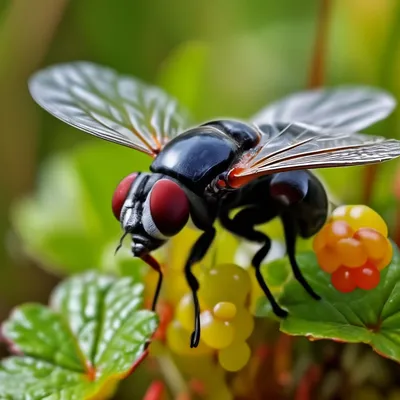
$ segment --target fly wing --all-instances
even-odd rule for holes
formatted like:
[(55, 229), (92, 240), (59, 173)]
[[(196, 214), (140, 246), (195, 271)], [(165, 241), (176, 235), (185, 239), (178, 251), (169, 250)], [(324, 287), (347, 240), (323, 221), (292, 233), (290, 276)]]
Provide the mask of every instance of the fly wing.
[(284, 98), (265, 107), (251, 119), (256, 125), (282, 123), (288, 124), (293, 122), (304, 123), (315, 127), (324, 128), (320, 131), (335, 129), (339, 129), (346, 132), (357, 132), (388, 116), (396, 106), (396, 100), (389, 94), (376, 88), (359, 86), (344, 86), (335, 88), (323, 88), (300, 92)]
[(294, 123), (290, 125), (283, 124), (280, 130), (278, 125), (265, 125), (261, 127), (265, 134), (257, 147), (246, 152), (236, 164), (232, 166), (228, 174), (230, 187), (239, 187), (260, 176), (280, 172), (293, 170), (351, 166), (383, 162), (396, 158), (400, 156), (400, 140), (390, 139), (358, 133), (345, 133), (338, 131), (333, 131), (325, 134), (306, 124)]
[(70, 125), (88, 133), (106, 140), (130, 147), (153, 156), (157, 155), (168, 141), (188, 127), (188, 119), (187, 114), (180, 106), (176, 100), (157, 87), (149, 85), (133, 77), (121, 75), (111, 69), (87, 62), (75, 62), (48, 67), (38, 72), (32, 76), (29, 82), (29, 88), (32, 96), (37, 103), (51, 114)]

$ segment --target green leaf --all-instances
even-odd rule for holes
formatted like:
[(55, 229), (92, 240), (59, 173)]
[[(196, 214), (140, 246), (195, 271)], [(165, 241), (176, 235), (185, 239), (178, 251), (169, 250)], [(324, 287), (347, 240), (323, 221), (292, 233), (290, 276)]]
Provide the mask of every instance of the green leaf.
[[(323, 298), (319, 301), (313, 300), (293, 277), (284, 283), (279, 298), (280, 304), (289, 311), (288, 317), (280, 322), (281, 331), (293, 335), (302, 335), (312, 339), (330, 339), (338, 341), (357, 343), (361, 342), (369, 344), (375, 351), (384, 356), (400, 362), (400, 262), (398, 248), (394, 245), (394, 255), (391, 264), (381, 272), (381, 281), (375, 289), (368, 291), (357, 289), (350, 293), (345, 294), (337, 291), (330, 282), (330, 276), (319, 268), (315, 255), (311, 252), (298, 254), (297, 259), (303, 274), (314, 290)], [(270, 308), (265, 299), (260, 299), (257, 311), (258, 316), (270, 315)], [(267, 282), (272, 279), (266, 276)]]
[(129, 278), (119, 278), (89, 272), (69, 279), (59, 285), (52, 294), (50, 302), (51, 308), (38, 304), (26, 304), (17, 308), (3, 325), (2, 334), (10, 346), (10, 349), (20, 355), (3, 360), (0, 367), (0, 388), (1, 398), (12, 399), (93, 399), (101, 393), (103, 399), (110, 397), (118, 382), (129, 374), (145, 354), (145, 346), (157, 327), (156, 315), (152, 311), (141, 310), (143, 299), (143, 285)]
[[(94, 139), (92, 141), (69, 152), (58, 154), (43, 164), (39, 178), (38, 189), (34, 194), (14, 205), (12, 216), (13, 225), (22, 241), (23, 246), (28, 254), (42, 263), (46, 268), (63, 273), (74, 273), (83, 271), (89, 268), (104, 268), (118, 271), (121, 257), (113, 255), (122, 233), (120, 225), (113, 215), (111, 209), (111, 199), (118, 182), (133, 171), (147, 171), (151, 160), (148, 156), (124, 147)], [(79, 134), (79, 132), (65, 131), (66, 135)], [(103, 263), (103, 259), (112, 260), (112, 262)]]

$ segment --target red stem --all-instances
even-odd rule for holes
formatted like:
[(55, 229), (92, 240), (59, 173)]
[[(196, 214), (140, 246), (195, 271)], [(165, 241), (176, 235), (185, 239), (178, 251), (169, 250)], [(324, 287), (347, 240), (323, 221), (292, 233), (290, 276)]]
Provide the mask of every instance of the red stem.
[(143, 400), (161, 400), (163, 397), (165, 393), (165, 386), (163, 382), (159, 380), (157, 380), (152, 382), (150, 386), (146, 392), (144, 397)]
[(125, 378), (132, 374), (145, 359), (149, 354), (149, 350), (146, 348), (140, 356), (131, 367), (127, 374), (126, 374)]
[(320, 367), (315, 364), (310, 366), (306, 372), (298, 385), (295, 395), (295, 400), (309, 400), (313, 398), (313, 390), (318, 382), (321, 374)]

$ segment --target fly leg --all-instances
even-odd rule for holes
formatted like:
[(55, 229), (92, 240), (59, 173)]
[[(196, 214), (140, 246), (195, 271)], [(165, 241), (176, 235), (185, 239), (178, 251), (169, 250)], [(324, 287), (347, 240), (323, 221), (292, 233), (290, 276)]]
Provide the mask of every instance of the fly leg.
[(155, 311), (156, 309), (157, 304), (162, 285), (163, 278), (163, 274), (160, 265), (151, 255), (147, 254), (143, 256), (142, 255), (142, 260), (146, 262), (152, 269), (158, 273), (158, 280), (155, 292), (154, 293), (152, 304), (152, 311)]
[(192, 272), (192, 268), (193, 264), (194, 264), (202, 259), (208, 250), (214, 238), (216, 232), (214, 227), (204, 232), (198, 239), (192, 248), (184, 269), (185, 273), (185, 276), (192, 293), (194, 306), (194, 330), (191, 336), (191, 340), (190, 347), (197, 347), (200, 339), (200, 308), (198, 299), (197, 292), (199, 288), (199, 284), (196, 278)]
[[(152, 306), (152, 311), (156, 311), (156, 308), (158, 299), (161, 289), (163, 277), (163, 275), (160, 264), (159, 264), (155, 258), (153, 258), (150, 254), (146, 254), (140, 257), (145, 262), (154, 270), (158, 273), (158, 280), (156, 289), (153, 297)], [(145, 345), (145, 350), (147, 349), (150, 343), (150, 340), (148, 340)]]
[(254, 229), (254, 225), (267, 222), (276, 216), (272, 211), (269, 215), (262, 209), (255, 207), (249, 207), (238, 212), (232, 220), (228, 214), (229, 210), (221, 212), (220, 217), (221, 224), (229, 231), (234, 234), (250, 241), (265, 244), (257, 251), (252, 260), (252, 265), (255, 270), (255, 274), (257, 281), (270, 303), (274, 314), (282, 318), (287, 316), (287, 311), (281, 308), (274, 298), (261, 273), (261, 263), (270, 250), (271, 245), (271, 241), (267, 235)]
[(290, 218), (290, 216), (283, 214), (281, 218), (283, 224), (286, 244), (287, 254), (292, 268), (293, 274), (297, 281), (300, 283), (310, 296), (317, 300), (322, 298), (317, 294), (315, 292), (306, 280), (302, 274), (295, 257), (295, 248), (297, 232), (296, 223), (294, 219)]
[(260, 232), (254, 231), (254, 233), (261, 234), (264, 238), (264, 244), (262, 248), (258, 250), (258, 251), (254, 256), (252, 260), (252, 265), (255, 269), (256, 278), (258, 283), (271, 304), (271, 307), (275, 315), (281, 318), (285, 318), (288, 314), (288, 312), (280, 307), (274, 298), (267, 285), (261, 273), (261, 269), (260, 269), (262, 261), (268, 253), (270, 249), (271, 245), (271, 240), (264, 234)]

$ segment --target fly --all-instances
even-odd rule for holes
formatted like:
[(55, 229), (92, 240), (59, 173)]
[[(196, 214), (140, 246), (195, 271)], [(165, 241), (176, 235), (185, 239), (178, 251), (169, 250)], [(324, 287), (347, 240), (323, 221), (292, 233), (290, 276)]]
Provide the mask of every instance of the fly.
[(123, 179), (116, 188), (112, 201), (113, 213), (120, 223), (125, 236), (130, 234), (133, 257), (139, 257), (158, 272), (159, 276), (152, 307), (155, 310), (163, 278), (160, 266), (151, 254), (184, 228), (190, 218), (202, 233), (192, 248), (184, 268), (185, 275), (193, 296), (195, 311), (190, 347), (197, 347), (200, 339), (200, 310), (197, 294), (199, 285), (191, 267), (205, 256), (216, 235), (214, 224), (218, 220), (224, 228), (236, 236), (261, 245), (252, 260), (257, 281), (270, 302), (275, 315), (283, 318), (288, 314), (275, 300), (261, 274), (260, 267), (271, 246), (271, 239), (256, 227), (279, 216), (283, 224), (287, 253), (295, 277), (314, 300), (320, 298), (303, 276), (295, 258), (296, 238), (310, 238), (321, 229), (328, 216), (328, 198), (323, 185), (310, 170), (317, 168), (343, 167), (383, 162), (400, 156), (400, 141), (357, 132), (388, 116), (397, 104), (391, 95), (375, 88), (355, 86), (309, 90), (291, 95), (264, 108), (248, 122), (233, 120), (213, 120), (200, 125), (193, 124), (185, 111), (176, 100), (160, 89), (129, 76), (123, 76), (111, 69), (86, 62), (75, 62), (48, 67), (36, 73), (29, 81), (30, 92), (37, 103), (51, 114), (68, 124), (95, 136), (146, 153), (153, 159), (149, 172), (135, 172)]

